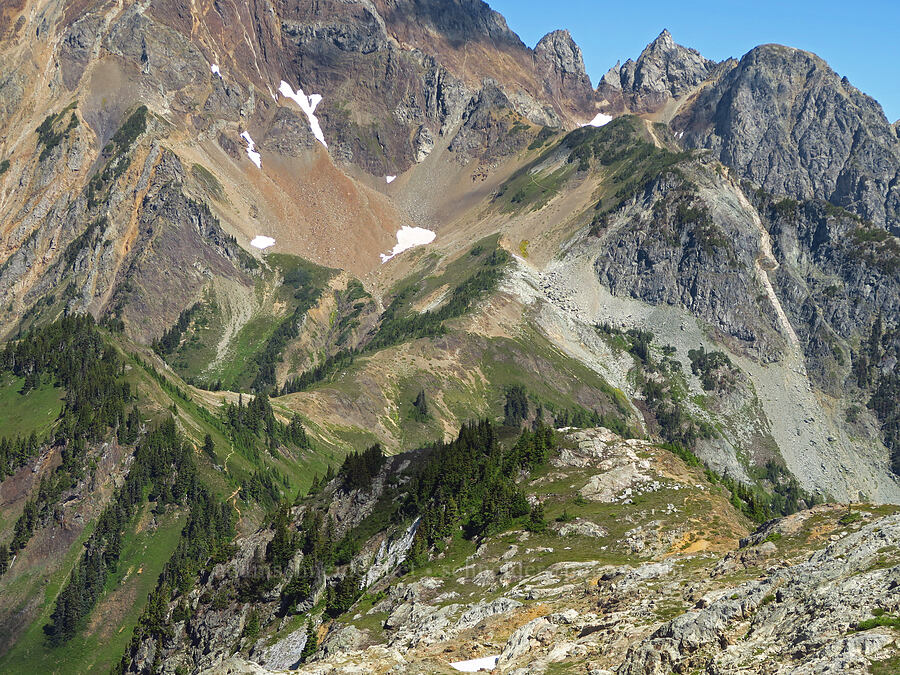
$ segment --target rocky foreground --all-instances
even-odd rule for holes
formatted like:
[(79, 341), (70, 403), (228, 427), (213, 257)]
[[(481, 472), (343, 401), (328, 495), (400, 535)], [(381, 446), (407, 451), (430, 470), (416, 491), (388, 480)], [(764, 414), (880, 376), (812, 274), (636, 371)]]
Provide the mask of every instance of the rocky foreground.
[[(748, 534), (748, 521), (727, 502), (721, 487), (667, 451), (641, 440), (624, 440), (603, 429), (570, 432), (545, 471), (528, 478), (528, 499), (544, 503), (550, 524), (546, 532), (509, 531), (478, 542), (452, 545), (426, 568), (399, 578), (392, 570), (412, 541), (407, 527), (371, 541), (357, 561), (372, 570), (363, 583), (381, 577), (343, 618), (318, 624), (318, 651), (301, 665), (300, 654), (307, 639), (306, 623), (285, 617), (276, 632), (253, 643), (240, 639), (247, 616), (232, 608), (202, 614), (183, 647), (211, 674), (254, 672), (347, 673), (449, 673), (483, 664), (503, 673), (571, 672), (576, 673), (895, 673), (900, 663), (900, 515), (896, 507), (826, 504), (768, 523)], [(163, 662), (163, 672), (174, 672), (185, 653), (175, 648)], [(364, 512), (372, 502), (357, 493), (344, 497)], [(214, 585), (228, 583), (226, 570)]]

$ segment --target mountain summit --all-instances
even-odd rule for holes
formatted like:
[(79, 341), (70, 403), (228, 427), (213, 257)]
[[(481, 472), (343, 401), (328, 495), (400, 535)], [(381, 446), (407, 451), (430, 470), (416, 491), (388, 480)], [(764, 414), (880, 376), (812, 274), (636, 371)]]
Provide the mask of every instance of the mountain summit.
[(597, 93), (603, 98), (608, 109), (615, 112), (621, 112), (625, 109), (635, 112), (656, 112), (669, 101), (685, 95), (693, 90), (707, 78), (716, 64), (704, 58), (695, 50), (676, 44), (668, 30), (663, 30), (661, 34), (643, 50), (636, 61), (629, 59), (622, 65), (612, 68), (602, 79)]

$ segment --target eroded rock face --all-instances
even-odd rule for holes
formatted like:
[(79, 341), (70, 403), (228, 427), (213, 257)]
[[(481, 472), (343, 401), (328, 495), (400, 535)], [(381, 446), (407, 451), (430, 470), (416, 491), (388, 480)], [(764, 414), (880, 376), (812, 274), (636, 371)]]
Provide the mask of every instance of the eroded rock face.
[(900, 186), (897, 181), (900, 150), (896, 135), (878, 103), (853, 87), (846, 78), (840, 78), (823, 60), (807, 52), (778, 45), (763, 45), (752, 50), (710, 86), (701, 92), (695, 104), (672, 121), (674, 130), (683, 132), (686, 146), (711, 149), (715, 156), (770, 192), (805, 199), (817, 197), (848, 208), (877, 223), (896, 222), (900, 207)]
[(534, 55), (537, 68), (544, 72), (544, 86), (549, 94), (564, 97), (572, 101), (580, 108), (588, 111), (593, 92), (590, 79), (586, 73), (582, 51), (567, 30), (558, 30), (547, 34), (538, 42), (534, 49)]
[[(816, 553), (806, 562), (791, 567), (775, 568), (763, 580), (750, 582), (701, 609), (689, 612), (665, 624), (630, 650), (619, 672), (627, 674), (667, 672), (689, 668), (690, 664), (707, 663), (718, 672), (726, 672), (749, 660), (759, 662), (755, 672), (763, 672), (766, 663), (774, 660), (802, 665), (800, 672), (859, 672), (868, 666), (870, 656), (896, 639), (889, 632), (879, 631), (847, 636), (847, 632), (877, 609), (893, 612), (900, 606), (900, 568), (872, 569), (879, 550), (900, 538), (900, 518), (893, 516), (871, 524)], [(740, 621), (749, 621), (749, 628), (737, 642), (730, 638)], [(765, 659), (753, 658), (758, 654), (765, 654)]]
[(582, 51), (574, 41), (568, 30), (558, 30), (547, 34), (536, 45), (534, 51), (536, 57), (546, 60), (550, 64), (561, 74), (572, 77), (582, 83), (586, 74)]
[(639, 200), (625, 206), (600, 236), (605, 254), (597, 258), (595, 268), (601, 282), (617, 295), (627, 295), (651, 304), (682, 306), (734, 340), (733, 346), (763, 361), (777, 360), (790, 336), (780, 324), (772, 303), (766, 301), (763, 279), (757, 270), (758, 259), (763, 258), (764, 234), (756, 223), (757, 216), (736, 185), (718, 177), (710, 179), (697, 174), (686, 179), (665, 175), (650, 183)]
[(490, 40), (501, 46), (524, 47), (520, 39), (508, 26), (503, 16), (490, 8), (488, 4), (480, 0), (374, 0), (382, 13), (389, 21), (402, 24), (409, 30), (431, 29), (452, 42)]
[(664, 31), (644, 49), (636, 61), (629, 59), (623, 65), (614, 67), (601, 80), (598, 93), (607, 103), (608, 108), (615, 111), (651, 112), (661, 108), (670, 99), (682, 96), (696, 87), (706, 79), (716, 64), (700, 55), (698, 51), (676, 44), (668, 30)]
[(391, 539), (385, 538), (380, 545), (367, 570), (362, 582), (364, 589), (375, 583), (379, 578), (392, 571), (403, 561), (412, 545), (414, 537), (419, 525), (419, 519), (415, 519), (408, 529)]

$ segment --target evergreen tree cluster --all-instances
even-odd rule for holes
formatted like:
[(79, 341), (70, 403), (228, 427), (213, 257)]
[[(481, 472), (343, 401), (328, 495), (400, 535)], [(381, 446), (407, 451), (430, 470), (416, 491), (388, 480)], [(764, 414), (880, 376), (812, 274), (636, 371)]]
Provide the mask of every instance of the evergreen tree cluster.
[(306, 638), (300, 657), (301, 662), (304, 662), (318, 650), (318, 635), (311, 621), (307, 621)]
[(155, 588), (151, 593), (137, 625), (126, 653), (112, 672), (122, 674), (127, 672), (128, 665), (137, 653), (142, 641), (149, 638), (165, 641), (173, 635), (173, 622), (187, 618), (188, 610), (182, 605), (169, 612), (169, 603), (175, 597), (186, 594), (192, 587), (198, 574), (215, 564), (224, 562), (234, 554), (229, 545), (234, 533), (232, 509), (226, 504), (220, 502), (202, 483), (196, 483), (196, 489), (187, 502), (190, 508), (189, 516), (175, 551), (165, 565)]
[(130, 663), (137, 653), (143, 640), (150, 638), (162, 641), (169, 640), (174, 633), (172, 623), (188, 618), (189, 611), (183, 603), (169, 612), (169, 604), (174, 597), (183, 596), (189, 592), (199, 574), (213, 565), (227, 561), (234, 554), (230, 542), (234, 534), (234, 520), (231, 507), (221, 502), (200, 481), (194, 481), (185, 501), (190, 510), (186, 524), (182, 531), (175, 551), (166, 563), (156, 586), (149, 597), (125, 654), (112, 672), (120, 674), (127, 672)]
[(347, 490), (366, 489), (370, 487), (373, 480), (385, 463), (385, 457), (381, 445), (377, 444), (361, 452), (352, 452), (346, 456), (338, 474)]
[(336, 474), (332, 466), (329, 465), (325, 475), (320, 479), (317, 473), (315, 474), (311, 483), (307, 496), (311, 496), (319, 493), (323, 488), (335, 478)]
[(171, 327), (159, 338), (153, 341), (152, 346), (153, 350), (159, 355), (164, 357), (171, 354), (179, 347), (183, 334), (187, 329), (193, 317), (201, 308), (202, 304), (198, 302), (181, 312), (175, 324)]
[(495, 426), (488, 420), (464, 425), (455, 441), (438, 444), (432, 447), (424, 464), (412, 480), (402, 511), (407, 517), (421, 517), (406, 564), (409, 569), (417, 567), (427, 562), (429, 551), (460, 531), (470, 538), (501, 529), (517, 518), (531, 514), (531, 508), (527, 500), (512, 478), (520, 471), (531, 471), (545, 463), (555, 443), (554, 430), (538, 422), (534, 431), (525, 430), (512, 448), (506, 449), (499, 443)]
[(39, 161), (43, 161), (51, 154), (52, 150), (68, 137), (70, 131), (79, 126), (79, 121), (74, 111), (71, 114), (68, 124), (62, 127), (58, 124), (64, 117), (66, 112), (74, 108), (74, 103), (58, 113), (48, 115), (39, 126), (35, 130), (38, 135), (38, 145), (43, 146), (39, 157)]
[(730, 499), (732, 506), (757, 523), (762, 523), (774, 518), (789, 515), (805, 508), (809, 508), (821, 502), (821, 498), (811, 494), (802, 489), (796, 479), (788, 474), (785, 468), (770, 461), (766, 466), (766, 476), (773, 486), (773, 491), (770, 493), (741, 482), (728, 475), (717, 476), (707, 469), (707, 478), (712, 482), (722, 484), (731, 494)]
[(261, 437), (265, 440), (269, 448), (274, 448), (285, 443), (301, 449), (307, 449), (312, 447), (300, 417), (295, 414), (287, 425), (277, 419), (268, 397), (264, 392), (257, 395), (245, 404), (241, 394), (237, 404), (224, 402), (221, 415), (233, 442), (238, 447), (249, 451), (255, 448), (257, 439)]
[(4, 436), (0, 438), (0, 480), (6, 476), (11, 474), (17, 469), (26, 463), (28, 459), (36, 455), (42, 444), (34, 431), (30, 435), (11, 438)]
[(240, 496), (246, 502), (255, 502), (267, 508), (271, 508), (277, 505), (282, 495), (278, 473), (270, 468), (263, 468), (252, 473), (249, 477), (242, 480), (240, 488)]
[(102, 157), (107, 160), (103, 168), (93, 175), (88, 184), (87, 191), (88, 208), (93, 208), (99, 205), (103, 199), (99, 195), (124, 173), (130, 164), (131, 157), (128, 153), (136, 140), (146, 130), (148, 110), (146, 106), (140, 105), (123, 123), (103, 149)]
[[(871, 393), (867, 406), (873, 411), (880, 422), (883, 440), (890, 453), (891, 469), (895, 474), (900, 475), (900, 366), (895, 365), (900, 363), (900, 328), (885, 329), (880, 314), (874, 322), (868, 339), (861, 345), (859, 353), (854, 355), (853, 369), (857, 384), (863, 390)], [(882, 367), (891, 362), (894, 367)]]
[(322, 381), (333, 373), (348, 368), (354, 361), (358, 353), (356, 349), (342, 349), (315, 366), (305, 371), (298, 376), (288, 379), (280, 390), (279, 395), (283, 395), (306, 390), (314, 384)]
[(283, 504), (273, 516), (272, 527), (275, 534), (267, 546), (265, 560), (271, 567), (269, 574), (279, 577), (297, 552), (302, 551), (303, 555), (298, 571), (281, 590), (279, 614), (284, 615), (294, 613), (299, 602), (309, 600), (318, 589), (325, 585), (325, 612), (335, 617), (347, 610), (361, 594), (361, 577), (351, 569), (340, 577), (334, 577), (326, 586), (324, 573), (337, 565), (347, 565), (359, 549), (353, 533), (349, 532), (340, 540), (336, 539), (335, 525), (330, 515), (326, 517), (318, 510), (307, 509), (295, 532), (292, 526), (291, 512), (287, 504)]
[(332, 618), (336, 618), (347, 611), (361, 595), (361, 588), (362, 575), (357, 571), (350, 570), (336, 582), (327, 586), (325, 596), (326, 613)]
[(571, 427), (580, 428), (604, 427), (625, 438), (633, 437), (633, 432), (622, 417), (606, 413), (601, 414), (595, 410), (589, 410), (580, 406), (575, 408), (567, 408), (555, 414), (553, 420), (554, 427), (559, 428)]
[(24, 379), (22, 394), (40, 386), (46, 379), (66, 390), (65, 400), (53, 441), (64, 443), (80, 438), (90, 442), (102, 440), (108, 429), (125, 421), (125, 405), (131, 398), (130, 386), (120, 378), (124, 364), (117, 351), (106, 343), (90, 315), (80, 315), (63, 318), (53, 323), (32, 330), (17, 340), (8, 342), (0, 355), (0, 373), (9, 372)]
[(430, 416), (427, 402), (424, 390), (421, 390), (417, 395), (413, 403), (413, 409), (411, 415), (414, 420), (421, 423), (427, 421)]
[(24, 378), (23, 394), (46, 380), (65, 389), (66, 396), (58, 421), (50, 438), (41, 440), (33, 433), (26, 438), (0, 439), (0, 479), (13, 472), (36, 454), (46, 441), (58, 446), (62, 461), (49, 476), (43, 476), (36, 493), (29, 498), (15, 525), (8, 551), (14, 553), (25, 547), (38, 525), (54, 514), (58, 500), (65, 491), (75, 486), (85, 473), (85, 460), (89, 443), (104, 440), (110, 428), (117, 428), (119, 442), (129, 445), (135, 442), (141, 421), (134, 409), (126, 416), (124, 407), (131, 397), (130, 385), (121, 381), (123, 363), (118, 353), (106, 344), (89, 314), (65, 318), (29, 332), (16, 341), (7, 343), (0, 355), (0, 373), (7, 372)]
[[(112, 499), (99, 518), (93, 532), (85, 545), (85, 550), (65, 586), (57, 597), (50, 620), (44, 629), (49, 645), (56, 646), (65, 642), (75, 635), (82, 619), (90, 613), (102, 593), (108, 575), (117, 568), (125, 531), (145, 499), (156, 503), (158, 508), (171, 504), (190, 506), (193, 514), (195, 505), (210, 497), (198, 478), (191, 445), (184, 442), (178, 433), (173, 419), (169, 418), (148, 434), (136, 447), (133, 462), (123, 485), (117, 489)], [(220, 523), (223, 509), (231, 523), (227, 505), (214, 504), (208, 522)], [(192, 528), (189, 520), (186, 530)]]
[(266, 561), (280, 569), (285, 567), (300, 545), (300, 536), (292, 530), (291, 525), (292, 520), (290, 506), (284, 502), (276, 512), (272, 524), (274, 531), (274, 538), (267, 544), (266, 553)]
[(686, 447), (693, 447), (698, 440), (716, 437), (715, 429), (704, 421), (698, 421), (693, 418), (682, 403), (680, 396), (666, 380), (642, 373), (637, 376), (646, 403), (658, 421), (660, 435), (668, 442), (682, 445)]
[(312, 596), (319, 583), (325, 580), (321, 566), (313, 562), (310, 557), (305, 557), (298, 571), (281, 590), (279, 614), (283, 616), (293, 614), (299, 602), (306, 600)]
[(707, 352), (702, 346), (698, 349), (688, 350), (688, 356), (691, 362), (692, 373), (700, 378), (703, 388), (708, 391), (728, 389), (733, 381), (733, 366), (729, 357), (721, 351)]
[(508, 426), (519, 426), (528, 419), (530, 412), (529, 403), (525, 389), (519, 385), (515, 385), (508, 388), (505, 393), (504, 416), (504, 423)]

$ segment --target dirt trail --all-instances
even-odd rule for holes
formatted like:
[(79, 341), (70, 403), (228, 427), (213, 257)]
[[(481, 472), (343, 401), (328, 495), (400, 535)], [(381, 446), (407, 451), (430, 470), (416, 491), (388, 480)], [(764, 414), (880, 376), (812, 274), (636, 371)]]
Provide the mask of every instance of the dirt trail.
[[(238, 496), (241, 488), (237, 487), (230, 496), (226, 498), (226, 502), (231, 503), (238, 515), (238, 520), (236, 525), (239, 525), (242, 518), (242, 513), (238, 505)], [(231, 448), (223, 463), (223, 468), (227, 473), (228, 469), (228, 461), (234, 453), (234, 445), (232, 444)]]
[[(239, 532), (239, 527), (242, 517), (242, 513), (238, 505), (238, 495), (240, 491), (240, 488), (238, 488), (225, 500), (233, 506), (238, 515), (238, 519), (236, 524), (236, 528)], [(235, 538), (239, 537), (241, 534), (236, 534)]]
[(227, 466), (229, 458), (234, 454), (234, 445), (232, 444), (230, 451), (226, 457), (223, 463), (223, 468), (227, 473), (228, 469)]

